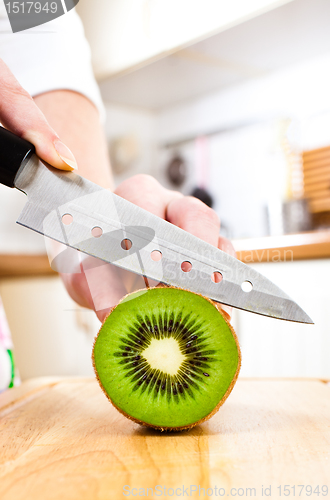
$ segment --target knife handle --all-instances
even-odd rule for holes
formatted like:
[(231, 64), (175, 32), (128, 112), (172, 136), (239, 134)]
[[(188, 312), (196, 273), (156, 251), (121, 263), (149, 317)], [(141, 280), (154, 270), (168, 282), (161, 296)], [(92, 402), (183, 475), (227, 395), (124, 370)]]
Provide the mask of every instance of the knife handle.
[(22, 167), (35, 152), (35, 147), (27, 141), (17, 136), (3, 127), (0, 127), (0, 183), (12, 188), (16, 186), (14, 182), (19, 169)]

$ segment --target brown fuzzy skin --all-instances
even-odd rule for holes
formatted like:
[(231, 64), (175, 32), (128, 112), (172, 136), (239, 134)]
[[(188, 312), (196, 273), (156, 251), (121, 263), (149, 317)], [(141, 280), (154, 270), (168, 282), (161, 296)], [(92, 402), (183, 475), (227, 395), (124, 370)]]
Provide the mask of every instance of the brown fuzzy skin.
[[(92, 355), (92, 362), (96, 377), (102, 390), (111, 403), (122, 415), (138, 424), (162, 431), (180, 431), (190, 429), (206, 421), (214, 415), (224, 403), (232, 391), (239, 374), (241, 366), (241, 351), (237, 335), (229, 321), (230, 317), (227, 312), (224, 311), (219, 304), (206, 297), (205, 297), (200, 294), (194, 294), (200, 296), (209, 301), (218, 311), (222, 315), (230, 329), (231, 332), (235, 340), (238, 352), (238, 365), (234, 376), (226, 392), (215, 408), (207, 415), (201, 419), (189, 425), (178, 427), (163, 427), (150, 424), (135, 418), (125, 412), (121, 409), (117, 407), (106, 392), (97, 373), (94, 356), (94, 347), (99, 334), (106, 320), (114, 310), (120, 303), (113, 307), (107, 317), (104, 321), (94, 341)], [(164, 285), (160, 285), (160, 287), (169, 288), (176, 288), (174, 287), (168, 287)], [(129, 293), (124, 298), (130, 295)], [(181, 290), (188, 291), (183, 289)]]

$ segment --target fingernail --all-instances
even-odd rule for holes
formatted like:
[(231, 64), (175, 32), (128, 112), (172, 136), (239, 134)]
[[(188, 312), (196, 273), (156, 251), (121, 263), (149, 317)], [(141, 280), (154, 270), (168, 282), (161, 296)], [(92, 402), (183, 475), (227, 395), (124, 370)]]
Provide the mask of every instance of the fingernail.
[(73, 154), (69, 148), (63, 143), (58, 140), (54, 142), (54, 146), (57, 152), (57, 153), (62, 160), (63, 161), (73, 169), (78, 169), (77, 163), (75, 158)]

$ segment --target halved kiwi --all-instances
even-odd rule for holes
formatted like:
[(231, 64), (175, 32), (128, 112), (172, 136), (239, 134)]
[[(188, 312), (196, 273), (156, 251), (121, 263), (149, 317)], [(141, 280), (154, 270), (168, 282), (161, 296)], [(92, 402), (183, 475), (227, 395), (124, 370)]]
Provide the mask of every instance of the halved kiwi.
[(240, 349), (236, 335), (225, 316), (217, 308), (212, 301), (194, 293), (180, 289), (168, 288), (154, 288), (133, 293), (124, 298), (112, 311), (101, 328), (95, 342), (93, 352), (93, 365), (101, 387), (114, 406), (127, 417), (139, 423), (164, 430), (178, 430), (192, 427), (211, 417), (224, 402), (232, 390), (239, 373), (241, 358)]

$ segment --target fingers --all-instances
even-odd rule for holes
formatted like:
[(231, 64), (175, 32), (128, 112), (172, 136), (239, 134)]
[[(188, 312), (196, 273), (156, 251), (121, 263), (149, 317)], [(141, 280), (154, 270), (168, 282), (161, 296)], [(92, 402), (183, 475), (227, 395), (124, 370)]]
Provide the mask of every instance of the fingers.
[(231, 241), (224, 237), (220, 236), (219, 235), (218, 242), (218, 248), (223, 251), (234, 257), (236, 257), (236, 252), (233, 245)]
[(150, 212), (159, 217), (165, 219), (168, 204), (173, 200), (183, 198), (183, 195), (179, 192), (168, 190), (162, 186), (151, 176), (145, 174), (141, 174), (130, 178), (120, 184), (114, 192), (119, 196)]
[(114, 307), (126, 293), (126, 289), (120, 277), (120, 270), (116, 267), (110, 264), (107, 264), (92, 257), (88, 257), (82, 261), (82, 267), (92, 300), (93, 300), (93, 308), (102, 323), (112, 307)]
[[(72, 298), (85, 307), (89, 307), (94, 309), (99, 319), (103, 322), (109, 312), (119, 301), (124, 296), (128, 293), (144, 288), (145, 284), (142, 277), (136, 279), (135, 275), (131, 273), (92, 258), (88, 258), (82, 261), (82, 273), (78, 274), (63, 276), (67, 288)], [(144, 174), (140, 174), (130, 178), (120, 184), (115, 191), (116, 194), (144, 209), (162, 218), (165, 218), (167, 205), (172, 199), (182, 198), (181, 194), (164, 188), (152, 177)]]
[(59, 273), (69, 294), (72, 299), (78, 304), (83, 307), (90, 309), (95, 310), (94, 305), (93, 299), (89, 285), (87, 279), (82, 269), (80, 272), (77, 269), (75, 273)]
[[(236, 256), (235, 251), (233, 246), (230, 241), (223, 237), (219, 236), (220, 226), (220, 221), (217, 215), (214, 211), (199, 200), (192, 197), (184, 197), (184, 198), (172, 200), (167, 207), (167, 220), (205, 241), (231, 255)], [(229, 321), (232, 313), (232, 308), (223, 304), (216, 304), (219, 309), (226, 314)]]
[(62, 279), (71, 298), (81, 306), (94, 310), (99, 320), (103, 322), (110, 311), (120, 300), (127, 293), (124, 284), (120, 278), (120, 269), (110, 264), (104, 262), (92, 257), (86, 257), (80, 265), (80, 270), (76, 269), (76, 273), (61, 273)]
[[(218, 248), (223, 251), (234, 257), (236, 257), (236, 252), (230, 240), (221, 236), (219, 236), (218, 241)], [(229, 321), (231, 319), (232, 311), (232, 307), (223, 304), (219, 304), (220, 309), (225, 312), (228, 316)]]
[(152, 177), (148, 175), (142, 174), (130, 178), (120, 184), (115, 191), (116, 194), (161, 218), (165, 219), (177, 226), (213, 245), (218, 247), (218, 242), (220, 226), (219, 218), (215, 212), (201, 201), (193, 197), (184, 197), (181, 193), (165, 189)]
[(63, 170), (72, 170), (77, 168), (76, 160), (68, 147), (64, 144), (61, 141), (31, 97), (21, 86), (4, 62), (0, 58), (0, 121), (7, 129), (35, 145), (37, 155), (43, 160), (56, 168)]
[[(104, 321), (111, 308), (118, 303), (121, 298), (128, 293), (145, 287), (143, 277), (136, 287), (128, 283), (130, 277), (132, 278), (132, 273), (121, 271), (113, 266), (107, 269), (103, 265), (104, 271), (90, 268), (89, 271), (84, 265), (84, 271), (91, 295), (93, 298), (93, 306), (100, 321)], [(161, 218), (165, 218), (167, 202), (172, 199), (183, 195), (164, 189), (152, 176), (141, 174), (132, 177), (122, 182), (115, 190), (115, 194), (154, 214)], [(117, 269), (117, 280), (114, 275)], [(108, 272), (110, 275), (106, 276)]]
[(168, 221), (207, 242), (214, 246), (218, 246), (218, 242), (220, 227), (220, 221), (216, 213), (209, 207), (199, 200), (193, 197), (184, 197), (171, 200), (167, 207), (166, 217)]

